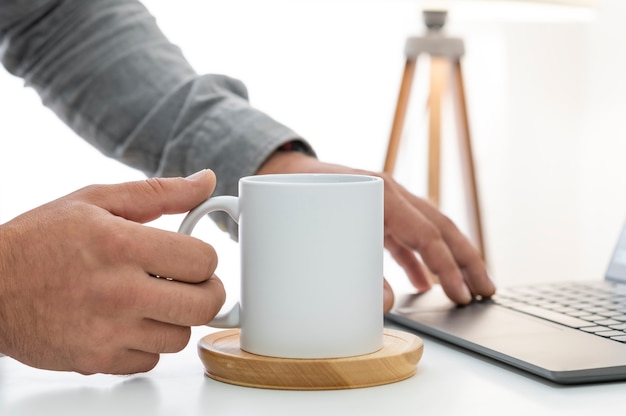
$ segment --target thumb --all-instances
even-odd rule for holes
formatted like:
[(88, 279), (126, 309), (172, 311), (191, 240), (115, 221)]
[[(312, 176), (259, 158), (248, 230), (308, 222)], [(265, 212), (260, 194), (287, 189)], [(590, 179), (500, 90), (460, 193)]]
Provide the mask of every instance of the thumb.
[(165, 214), (173, 214), (186, 212), (194, 208), (208, 198), (215, 189), (216, 181), (215, 174), (210, 170), (202, 170), (186, 178), (150, 178), (145, 180), (118, 184), (88, 187), (82, 190), (84, 197), (94, 204), (116, 215), (126, 219), (141, 223), (149, 222)]

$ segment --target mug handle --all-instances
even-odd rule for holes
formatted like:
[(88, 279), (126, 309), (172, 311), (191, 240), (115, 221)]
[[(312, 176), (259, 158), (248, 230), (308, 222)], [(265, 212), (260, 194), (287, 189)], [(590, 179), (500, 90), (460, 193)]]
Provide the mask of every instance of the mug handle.
[[(180, 225), (178, 232), (183, 234), (190, 235), (199, 220), (209, 213), (216, 211), (224, 211), (236, 222), (238, 222), (239, 214), (239, 198), (232, 196), (216, 196), (208, 199), (189, 212)], [(210, 322), (206, 325), (217, 328), (238, 328), (240, 325), (240, 306), (238, 301), (230, 311), (218, 315)]]

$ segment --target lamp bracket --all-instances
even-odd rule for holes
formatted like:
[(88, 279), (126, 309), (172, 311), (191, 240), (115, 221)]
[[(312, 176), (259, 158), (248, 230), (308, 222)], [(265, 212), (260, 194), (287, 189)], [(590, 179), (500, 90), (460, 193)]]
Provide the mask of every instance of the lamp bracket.
[(422, 11), (423, 22), (427, 29), (426, 34), (420, 37), (411, 37), (407, 39), (405, 47), (405, 54), (408, 59), (416, 59), (420, 54), (424, 53), (433, 56), (437, 56), (444, 57), (455, 60), (464, 55), (465, 51), (463, 40), (459, 38), (453, 38), (445, 36), (443, 29), (447, 20), (448, 12), (445, 10), (438, 10), (428, 9)]
[(437, 56), (446, 57), (452, 59), (459, 59), (464, 55), (465, 51), (464, 43), (461, 38), (457, 38), (447, 37), (439, 33), (427, 33), (425, 36), (408, 38), (405, 45), (405, 54), (408, 59), (416, 59), (420, 54), (424, 53), (433, 56)]

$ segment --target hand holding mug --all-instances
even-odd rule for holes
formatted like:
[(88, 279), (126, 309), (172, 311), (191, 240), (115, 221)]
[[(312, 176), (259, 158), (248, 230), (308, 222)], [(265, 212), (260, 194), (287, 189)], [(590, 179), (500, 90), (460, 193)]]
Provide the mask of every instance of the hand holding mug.
[[(203, 171), (189, 178), (157, 178), (120, 184), (89, 186), (23, 214), (0, 226), (0, 352), (33, 367), (84, 373), (108, 373), (125, 374), (148, 371), (158, 363), (160, 353), (179, 351), (187, 345), (192, 326), (205, 324), (213, 318), (225, 300), (224, 288), (213, 273), (217, 264), (215, 249), (204, 242), (175, 233), (141, 225), (162, 215), (187, 212), (210, 196), (215, 185), (215, 177), (211, 171)], [(171, 279), (154, 279), (154, 275), (166, 276)]]

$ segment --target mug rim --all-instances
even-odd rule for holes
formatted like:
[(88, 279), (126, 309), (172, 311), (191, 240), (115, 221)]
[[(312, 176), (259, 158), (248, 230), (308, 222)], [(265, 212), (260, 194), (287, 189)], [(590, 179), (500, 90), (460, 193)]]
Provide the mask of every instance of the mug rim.
[(275, 174), (253, 175), (240, 178), (240, 183), (251, 184), (282, 186), (296, 185), (301, 186), (322, 186), (345, 185), (370, 184), (384, 181), (383, 179), (377, 176), (361, 174), (309, 173), (295, 173), (291, 174)]

